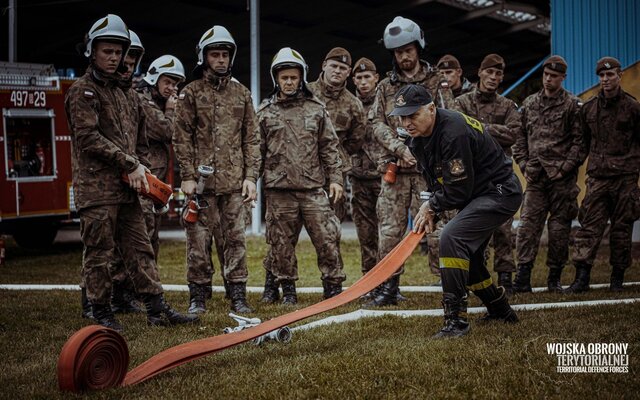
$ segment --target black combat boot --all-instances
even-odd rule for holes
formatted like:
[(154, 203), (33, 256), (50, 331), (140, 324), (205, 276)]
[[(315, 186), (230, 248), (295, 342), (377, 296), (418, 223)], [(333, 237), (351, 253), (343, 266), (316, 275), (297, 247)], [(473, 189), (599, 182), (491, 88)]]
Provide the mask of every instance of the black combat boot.
[[(194, 314), (200, 314), (206, 312), (206, 299), (205, 301), (206, 293), (206, 285), (202, 285), (194, 283), (190, 283), (188, 284), (190, 296), (190, 304), (188, 312)], [(209, 288), (211, 287), (209, 284)]]
[(462, 298), (458, 298), (454, 293), (443, 293), (443, 299), (442, 303), (444, 310), (444, 327), (436, 334), (432, 337), (438, 339), (443, 338), (460, 337), (465, 335), (469, 332), (470, 328), (467, 318), (467, 302), (468, 296), (466, 295)]
[(378, 292), (374, 298), (370, 301), (363, 306), (365, 307), (381, 307), (391, 305), (397, 305), (397, 295), (399, 284), (399, 274), (390, 278), (385, 282), (381, 286)]
[(229, 282), (228, 285), (231, 298), (231, 310), (234, 312), (244, 314), (255, 312), (247, 303), (246, 298), (246, 283), (242, 282), (237, 283), (233, 283)]
[(323, 282), (323, 297), (324, 299), (328, 299), (337, 295), (341, 293), (342, 291), (342, 284), (340, 283), (336, 284), (332, 284), (328, 282), (324, 281)]
[(616, 292), (623, 291), (623, 287), (625, 268), (617, 267), (614, 266), (612, 270), (610, 282), (610, 291), (614, 291)]
[(280, 283), (282, 287), (283, 294), (283, 298), (282, 305), (293, 305), (297, 304), (297, 297), (296, 290), (295, 281), (291, 280), (281, 280)]
[(526, 292), (532, 292), (532, 288), (530, 280), (531, 278), (531, 273), (533, 266), (533, 262), (519, 264), (517, 270), (515, 279), (513, 283), (513, 291), (523, 293)]
[(486, 314), (478, 319), (478, 323), (484, 323), (496, 321), (507, 323), (517, 323), (519, 320), (514, 310), (510, 306), (507, 298), (506, 291), (502, 286), (497, 287), (498, 296), (492, 300), (484, 299), (482, 295), (481, 299), (488, 310)]
[(166, 303), (162, 294), (146, 294), (144, 297), (144, 302), (147, 312), (147, 323), (151, 326), (165, 326), (194, 323), (199, 322), (199, 317), (194, 314), (181, 314), (171, 308), (169, 304)]
[(103, 326), (114, 330), (120, 333), (124, 332), (122, 325), (117, 321), (113, 313), (109, 304), (104, 305), (96, 304), (91, 304), (94, 319), (97, 323)]
[(512, 273), (510, 272), (499, 272), (498, 275), (498, 285), (503, 287), (507, 296), (512, 296), (514, 293), (514, 289), (512, 279)]
[(86, 290), (85, 288), (81, 288), (81, 300), (82, 310), (81, 314), (82, 318), (89, 319), (94, 319), (93, 315), (91, 302), (88, 299), (86, 294)]
[(589, 290), (590, 275), (591, 265), (584, 264), (580, 263), (575, 264), (576, 273), (575, 280), (571, 284), (564, 292), (568, 294), (585, 292)]
[(564, 293), (564, 290), (561, 285), (561, 275), (563, 268), (553, 265), (549, 265), (549, 271), (547, 281), (548, 292), (559, 293)]
[(111, 307), (114, 314), (139, 313), (145, 312), (138, 303), (133, 292), (127, 288), (125, 286), (123, 282), (113, 281), (111, 301)]
[(366, 303), (372, 300), (378, 296), (381, 290), (382, 285), (380, 285), (375, 288), (368, 293), (360, 297), (361, 300)]
[(277, 282), (276, 276), (270, 271), (266, 271), (264, 289), (262, 297), (261, 302), (269, 304), (273, 304), (277, 302), (280, 298), (279, 291), (279, 285)]
[(396, 298), (397, 302), (401, 302), (408, 301), (408, 298), (406, 296), (402, 295), (399, 288), (398, 287)]

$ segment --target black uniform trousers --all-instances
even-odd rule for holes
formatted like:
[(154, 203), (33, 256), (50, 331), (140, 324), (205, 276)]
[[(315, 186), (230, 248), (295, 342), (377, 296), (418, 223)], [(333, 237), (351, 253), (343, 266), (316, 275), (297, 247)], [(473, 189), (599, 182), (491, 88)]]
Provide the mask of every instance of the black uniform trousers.
[(443, 229), (440, 240), (440, 264), (443, 292), (455, 294), (459, 298), (466, 296), (468, 290), (472, 290), (485, 304), (499, 295), (486, 267), (485, 250), (494, 231), (513, 216), (520, 206), (522, 199), (522, 189), (516, 176), (512, 175), (511, 179), (499, 184), (494, 184), (490, 191), (471, 200)]

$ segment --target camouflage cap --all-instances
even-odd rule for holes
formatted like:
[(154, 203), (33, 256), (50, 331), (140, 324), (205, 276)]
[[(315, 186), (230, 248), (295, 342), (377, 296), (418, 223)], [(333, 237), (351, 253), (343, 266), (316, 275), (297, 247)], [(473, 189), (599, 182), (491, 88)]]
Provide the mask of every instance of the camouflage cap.
[(489, 68), (496, 68), (502, 70), (506, 69), (505, 68), (505, 64), (504, 60), (500, 55), (496, 54), (488, 54), (483, 60), (480, 66), (480, 70), (483, 70)]
[(360, 72), (368, 71), (377, 72), (375, 64), (369, 59), (364, 57), (360, 57), (362, 58), (358, 59), (353, 68), (353, 73), (355, 76), (355, 73)]
[(349, 52), (345, 49), (341, 47), (335, 47), (328, 52), (324, 60), (324, 61), (331, 60), (335, 60), (347, 64), (350, 68), (352, 61), (351, 56)]
[(602, 70), (606, 70), (615, 68), (619, 68), (621, 67), (621, 63), (616, 58), (607, 56), (602, 58), (597, 62), (596, 67), (596, 74), (599, 74)]
[(460, 69), (461, 67), (459, 61), (455, 56), (448, 54), (442, 57), (441, 57), (437, 64), (437, 68), (440, 69)]
[(423, 85), (409, 84), (400, 89), (396, 95), (394, 101), (394, 109), (388, 116), (406, 116), (414, 114), (421, 107), (429, 104), (433, 101), (432, 97), (426, 88)]
[(543, 68), (548, 68), (554, 71), (562, 73), (566, 73), (568, 66), (564, 58), (558, 55), (552, 55), (543, 63)]

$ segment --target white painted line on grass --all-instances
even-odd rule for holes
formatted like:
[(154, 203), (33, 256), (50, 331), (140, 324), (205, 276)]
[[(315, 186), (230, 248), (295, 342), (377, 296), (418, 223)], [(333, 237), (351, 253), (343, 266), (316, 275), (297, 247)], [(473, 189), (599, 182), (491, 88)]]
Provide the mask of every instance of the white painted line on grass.
[[(361, 309), (352, 312), (329, 317), (303, 325), (292, 328), (292, 331), (313, 329), (319, 326), (323, 326), (335, 323), (340, 323), (347, 322), (369, 317), (378, 317), (387, 315), (396, 316), (404, 318), (419, 316), (443, 316), (443, 309), (417, 310), (371, 310)], [(526, 311), (546, 309), (578, 307), (604, 305), (627, 304), (640, 302), (640, 298), (631, 298), (627, 299), (579, 301), (569, 302), (526, 304), (512, 305), (512, 308), (518, 311)], [(485, 313), (487, 308), (483, 307), (473, 307), (468, 309), (468, 314)]]
[[(80, 290), (79, 285), (67, 284), (0, 284), (0, 289), (11, 290)], [(404, 292), (423, 293), (442, 293), (442, 288), (438, 286), (401, 286), (400, 290)], [(188, 285), (164, 284), (163, 287), (165, 291), (171, 291), (188, 292)], [(296, 293), (323, 293), (323, 288), (319, 287), (300, 287), (296, 289)], [(254, 293), (263, 293), (264, 287), (252, 287), (247, 287), (247, 292)], [(610, 284), (594, 284), (590, 285), (590, 289), (597, 289), (608, 288)], [(215, 292), (224, 292), (224, 286), (213, 286), (212, 289)], [(548, 291), (546, 287), (533, 288), (533, 292), (541, 292)], [(640, 282), (628, 282), (623, 284), (625, 286), (640, 285)]]

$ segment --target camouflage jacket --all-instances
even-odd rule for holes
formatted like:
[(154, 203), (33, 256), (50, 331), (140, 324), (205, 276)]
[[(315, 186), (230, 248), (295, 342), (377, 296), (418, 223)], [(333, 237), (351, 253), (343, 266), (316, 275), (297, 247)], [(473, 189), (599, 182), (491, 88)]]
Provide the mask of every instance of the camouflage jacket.
[(241, 191), (243, 179), (257, 182), (260, 163), (260, 149), (259, 138), (256, 132), (256, 118), (249, 90), (234, 79), (216, 77), (207, 70), (202, 78), (192, 82), (185, 87), (180, 94), (176, 108), (176, 117), (173, 146), (183, 180), (198, 180), (197, 169), (199, 165), (207, 165), (213, 167), (216, 172), (206, 180), (205, 190), (218, 194)]
[(521, 121), (516, 104), (511, 100), (496, 93), (483, 93), (475, 87), (472, 91), (455, 99), (455, 109), (482, 122), (485, 127), (485, 132), (489, 132), (497, 141), (508, 156), (512, 156), (511, 147), (515, 142), (516, 133), (520, 128)]
[(170, 153), (169, 145), (170, 146), (174, 130), (175, 112), (173, 109), (165, 110), (166, 100), (158, 94), (154, 95), (154, 90), (147, 86), (142, 88), (138, 93), (141, 104), (145, 114), (146, 131), (149, 147), (149, 160), (151, 164), (150, 169), (152, 173), (165, 182), (167, 176)]
[(609, 177), (630, 174), (638, 174), (640, 170), (640, 105), (632, 96), (620, 89), (618, 95), (606, 100), (601, 90), (598, 95), (586, 102), (582, 108), (581, 119), (584, 132), (585, 145), (589, 152), (589, 158), (587, 172), (591, 177)]
[(584, 161), (586, 154), (583, 143), (583, 138), (579, 115), (581, 103), (578, 98), (561, 88), (558, 94), (551, 98), (546, 97), (543, 89), (525, 99), (521, 111), (521, 125), (516, 134), (516, 142), (513, 148), (513, 157), (523, 173), (528, 168), (527, 176), (537, 176), (543, 169), (551, 180), (559, 179), (578, 168)]
[[(378, 142), (374, 140), (371, 129), (371, 125), (367, 123), (365, 131), (365, 137), (362, 147), (356, 153), (352, 155), (351, 159), (353, 167), (349, 175), (362, 179), (380, 179), (381, 175), (377, 168), (377, 161), (381, 156), (383, 149)], [(375, 91), (366, 97), (362, 97), (358, 92), (358, 99), (362, 102), (365, 113), (367, 115), (373, 104), (375, 97)]]
[(352, 166), (350, 155), (354, 154), (361, 148), (365, 134), (365, 127), (366, 119), (361, 102), (351, 93), (346, 88), (346, 82), (341, 88), (333, 88), (325, 83), (321, 74), (318, 80), (307, 85), (309, 89), (318, 99), (324, 102), (334, 128), (339, 139), (339, 147), (343, 169), (345, 173), (351, 170)]
[[(404, 139), (398, 137), (399, 120), (395, 117), (388, 117), (394, 107), (394, 99), (397, 92), (407, 84), (421, 84), (428, 90), (433, 97), (437, 106), (443, 108), (453, 108), (453, 96), (451, 91), (448, 87), (446, 79), (439, 73), (437, 68), (421, 60), (422, 70), (412, 78), (408, 78), (394, 71), (388, 72), (387, 77), (378, 84), (374, 103), (368, 114), (373, 136), (382, 146), (385, 150), (377, 162), (379, 172), (384, 173), (387, 162), (400, 158), (407, 149)], [(417, 168), (399, 168), (398, 173), (418, 173)]]
[(132, 173), (141, 163), (148, 165), (146, 158), (148, 151), (145, 129), (144, 115), (140, 104), (118, 86), (118, 81), (89, 69), (86, 74), (77, 80), (70, 88), (65, 97), (65, 109), (72, 138), (72, 166), (74, 197), (76, 208), (81, 209), (94, 206), (127, 203), (133, 202), (137, 197), (136, 193), (126, 184), (122, 182), (122, 173)]
[(452, 91), (454, 98), (456, 98), (472, 91), (476, 88), (476, 85), (471, 83), (467, 78), (463, 77), (462, 78), (462, 83), (460, 87), (456, 89), (452, 89)]
[(296, 97), (283, 100), (277, 98), (277, 93), (262, 103), (258, 110), (258, 124), (261, 137), (262, 171), (264, 187), (268, 189), (279, 189), (302, 190), (321, 188), (325, 182), (325, 177), (332, 183), (343, 185), (342, 166), (340, 154), (338, 149), (339, 141), (323, 103), (315, 97), (307, 97), (301, 92)]

